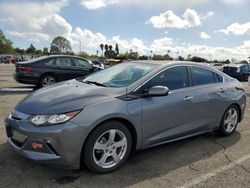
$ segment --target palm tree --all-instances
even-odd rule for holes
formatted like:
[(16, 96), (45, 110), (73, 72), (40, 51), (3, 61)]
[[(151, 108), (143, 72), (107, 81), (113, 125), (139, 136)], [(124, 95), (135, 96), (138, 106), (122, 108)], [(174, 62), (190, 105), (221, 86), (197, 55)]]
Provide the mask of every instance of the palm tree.
[(113, 45), (108, 45), (110, 46), (108, 47), (111, 52), (113, 47), (111, 46)]
[(104, 44), (101, 43), (100, 46), (102, 52), (102, 56), (103, 56)]

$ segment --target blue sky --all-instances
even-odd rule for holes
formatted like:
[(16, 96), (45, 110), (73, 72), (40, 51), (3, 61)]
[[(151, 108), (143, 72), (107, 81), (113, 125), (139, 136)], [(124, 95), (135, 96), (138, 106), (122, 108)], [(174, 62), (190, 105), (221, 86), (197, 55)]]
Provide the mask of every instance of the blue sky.
[(177, 56), (177, 53), (184, 56), (189, 54), (198, 55), (209, 58), (218, 58), (222, 59), (231, 58), (245, 59), (250, 56), (250, 0), (151, 0), (44, 0), (0, 0), (0, 27), (9, 39), (11, 39), (16, 47), (26, 48), (32, 43), (38, 48), (49, 47), (51, 41), (55, 36), (62, 35), (69, 39), (75, 52), (79, 52), (79, 41), (81, 41), (81, 49), (89, 53), (96, 53), (99, 48), (100, 43), (119, 44), (121, 53), (131, 50), (137, 51), (141, 54), (150, 54), (151, 49), (156, 54), (166, 54), (169, 49), (172, 56)]

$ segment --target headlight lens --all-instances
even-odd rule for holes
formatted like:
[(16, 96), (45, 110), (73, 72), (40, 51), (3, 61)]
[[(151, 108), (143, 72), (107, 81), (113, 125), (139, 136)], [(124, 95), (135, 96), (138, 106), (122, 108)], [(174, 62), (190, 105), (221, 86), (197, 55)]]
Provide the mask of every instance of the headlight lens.
[(63, 123), (69, 120), (75, 116), (81, 111), (79, 110), (77, 111), (75, 111), (62, 114), (48, 115), (35, 115), (30, 118), (29, 121), (33, 124), (37, 126), (48, 125), (58, 124)]

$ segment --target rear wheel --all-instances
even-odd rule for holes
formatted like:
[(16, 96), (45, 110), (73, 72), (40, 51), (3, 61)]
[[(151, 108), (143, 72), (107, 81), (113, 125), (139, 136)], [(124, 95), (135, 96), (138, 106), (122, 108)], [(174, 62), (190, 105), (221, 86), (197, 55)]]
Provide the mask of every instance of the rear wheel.
[(230, 135), (236, 130), (239, 120), (239, 112), (238, 108), (234, 105), (231, 105), (225, 112), (223, 115), (220, 126), (219, 131), (219, 132), (222, 136), (226, 136)]
[(45, 75), (41, 78), (40, 83), (40, 87), (46, 87), (56, 83), (56, 78), (52, 75), (48, 74), (46, 75)]
[(85, 145), (83, 158), (82, 160), (89, 170), (99, 173), (107, 173), (115, 170), (121, 166), (127, 159), (131, 151), (132, 142), (132, 138), (130, 133), (127, 127), (121, 123), (116, 121), (111, 121), (105, 123), (101, 125), (93, 131), (87, 140)]

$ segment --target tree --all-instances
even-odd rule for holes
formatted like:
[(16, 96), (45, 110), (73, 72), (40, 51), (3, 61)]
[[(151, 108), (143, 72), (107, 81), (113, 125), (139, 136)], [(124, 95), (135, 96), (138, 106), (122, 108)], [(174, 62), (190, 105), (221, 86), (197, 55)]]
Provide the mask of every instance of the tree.
[(228, 59), (223, 63), (228, 64), (230, 64), (230, 60)]
[(119, 47), (117, 43), (116, 42), (115, 48), (116, 54), (119, 55)]
[(59, 37), (54, 38), (52, 42), (51, 43), (51, 52), (54, 53), (65, 53), (69, 51), (71, 51), (71, 47), (70, 43), (66, 38), (62, 36), (57, 36)]
[(247, 60), (244, 60), (240, 61), (240, 64), (248, 64), (248, 61)]
[(12, 44), (13, 44), (10, 40), (6, 38), (2, 30), (0, 28), (0, 53), (9, 53), (13, 52), (14, 49), (13, 48)]
[(44, 55), (48, 55), (49, 53), (49, 51), (47, 47), (44, 47), (43, 49), (43, 53)]
[(103, 52), (104, 48), (104, 44), (101, 43), (100, 46), (102, 53), (102, 57), (104, 55)]
[(40, 55), (44, 54), (42, 53), (44, 52), (40, 49), (37, 49), (35, 52), (35, 54)]
[(34, 54), (36, 51), (36, 49), (33, 44), (29, 44), (31, 45), (26, 49), (26, 53), (30, 54)]
[(201, 57), (196, 56), (193, 56), (190, 60), (194, 62), (210, 62), (206, 59)]
[(26, 51), (23, 49), (17, 48), (13, 49), (16, 51), (14, 52), (22, 55), (25, 54)]
[(109, 51), (112, 51), (113, 47), (112, 45), (109, 45), (108, 49), (109, 47)]
[(178, 57), (179, 61), (184, 61), (185, 60), (184, 57), (180, 56)]

